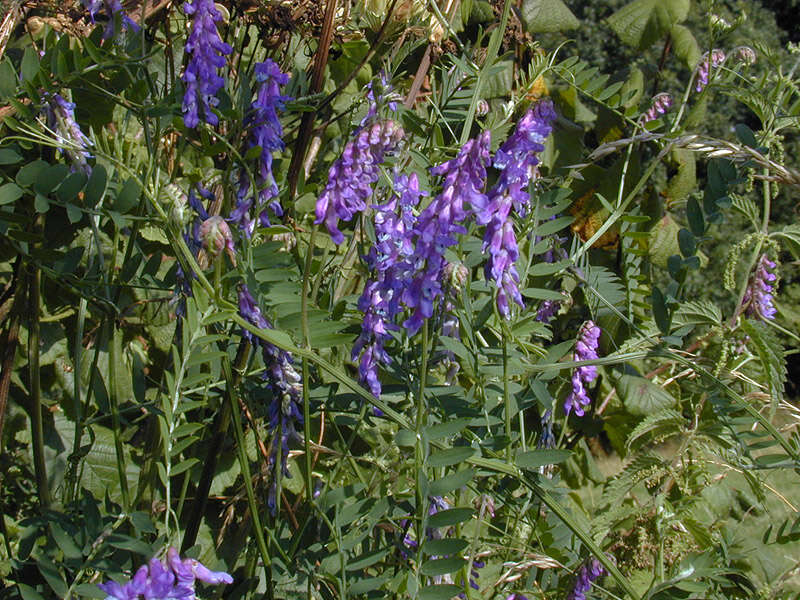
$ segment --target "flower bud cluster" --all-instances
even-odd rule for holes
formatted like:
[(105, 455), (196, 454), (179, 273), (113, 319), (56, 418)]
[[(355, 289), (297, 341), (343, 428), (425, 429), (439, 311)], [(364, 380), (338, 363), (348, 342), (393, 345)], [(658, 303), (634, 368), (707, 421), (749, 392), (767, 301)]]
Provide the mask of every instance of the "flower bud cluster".
[(660, 93), (653, 97), (652, 103), (649, 109), (642, 115), (641, 119), (642, 123), (645, 123), (656, 119), (659, 115), (663, 115), (673, 105), (673, 100), (670, 94), (666, 93)]
[(316, 225), (324, 222), (334, 242), (339, 245), (345, 238), (338, 228), (339, 219), (350, 221), (354, 215), (366, 209), (366, 204), (380, 175), (379, 165), (383, 162), (386, 154), (394, 151), (405, 135), (403, 130), (395, 121), (385, 120), (376, 122), (360, 131), (355, 138), (347, 143), (341, 157), (335, 161), (329, 170), (329, 180), (316, 205)]
[(486, 280), (493, 280), (498, 287), (497, 306), (500, 314), (507, 318), (510, 314), (509, 298), (519, 305), (525, 306), (518, 288), (519, 278), (515, 263), (519, 256), (518, 246), (511, 216), (512, 207), (523, 217), (529, 205), (528, 185), (536, 175), (536, 167), (539, 163), (538, 153), (544, 150), (544, 142), (552, 130), (552, 123), (556, 116), (551, 100), (547, 99), (541, 101), (528, 111), (518, 123), (515, 131), (498, 150), (494, 158), (494, 166), (502, 171), (496, 185), (491, 189), (486, 204), (474, 203), (478, 224), (487, 225), (484, 237), (483, 250), (490, 252), (485, 267)]
[(777, 311), (774, 305), (774, 288), (777, 276), (774, 272), (776, 265), (766, 254), (762, 254), (751, 278), (743, 299), (743, 305), (748, 316), (765, 320), (773, 320)]
[(189, 558), (181, 559), (175, 547), (169, 547), (165, 563), (154, 557), (147, 564), (140, 567), (132, 579), (123, 585), (112, 580), (97, 586), (107, 595), (105, 600), (137, 600), (141, 597), (146, 600), (155, 599), (196, 600), (196, 580), (210, 585), (231, 584), (234, 580), (228, 573), (211, 571), (197, 560)]
[[(293, 365), (293, 359), (290, 353), (284, 351), (243, 329), (242, 336), (249, 341), (253, 347), (261, 349), (265, 370), (264, 377), (272, 397), (268, 409), (269, 428), (272, 436), (268, 464), (273, 473), (272, 483), (268, 496), (268, 506), (274, 513), (277, 503), (277, 483), (279, 476), (276, 465), (280, 462), (281, 474), (285, 477), (290, 477), (288, 462), (289, 442), (302, 440), (297, 428), (303, 424), (303, 414), (301, 409), (302, 395), (302, 380)], [(241, 283), (238, 291), (240, 315), (258, 329), (272, 329), (271, 325), (257, 305), (247, 286)]]
[(199, 231), (199, 236), (202, 242), (202, 253), (198, 258), (200, 268), (207, 268), (213, 260), (219, 256), (224, 250), (235, 268), (236, 264), (235, 249), (231, 232), (227, 223), (221, 216), (215, 215), (207, 218), (200, 224)]
[(606, 574), (605, 569), (597, 558), (593, 557), (582, 565), (579, 571), (573, 588), (567, 597), (567, 600), (586, 600), (586, 593), (591, 590), (593, 582)]
[[(567, 415), (574, 409), (576, 416), (583, 416), (585, 407), (589, 406), (591, 401), (584, 386), (597, 378), (597, 367), (590, 365), (578, 367), (574, 372), (572, 378), (572, 390), (565, 400), (564, 408)], [(590, 320), (584, 323), (579, 333), (573, 360), (578, 361), (596, 360), (598, 356), (597, 350), (601, 329)]]
[(720, 67), (726, 59), (726, 53), (720, 49), (713, 49), (710, 54), (706, 51), (696, 69), (696, 77), (695, 88), (696, 92), (702, 92), (709, 82), (710, 69)]
[(183, 4), (184, 11), (191, 19), (191, 30), (185, 46), (185, 52), (191, 55), (182, 79), (186, 85), (182, 108), (185, 126), (190, 129), (194, 128), (201, 122), (200, 109), (202, 109), (202, 120), (212, 126), (216, 126), (219, 120), (211, 108), (217, 106), (219, 101), (216, 95), (226, 82), (217, 71), (226, 65), (225, 57), (233, 52), (231, 46), (221, 40), (215, 23), (223, 18), (213, 0), (192, 0)]
[(75, 104), (67, 101), (59, 93), (44, 93), (43, 98), (45, 105), (45, 114), (48, 126), (55, 132), (59, 143), (63, 144), (62, 151), (72, 164), (74, 168), (87, 174), (91, 173), (91, 168), (86, 160), (91, 156), (86, 148), (94, 144), (84, 134), (77, 123), (74, 114)]
[[(255, 66), (255, 77), (259, 85), (256, 99), (252, 102), (249, 113), (245, 117), (244, 125), (249, 131), (245, 153), (255, 147), (261, 148), (256, 167), (257, 204), (260, 208), (259, 221), (264, 226), (270, 226), (268, 211), (264, 205), (268, 203), (269, 208), (276, 217), (283, 216), (283, 210), (276, 198), (279, 192), (272, 170), (273, 158), (274, 153), (284, 150), (285, 145), (282, 139), (283, 129), (277, 114), (285, 109), (285, 103), (292, 98), (280, 94), (280, 87), (288, 83), (289, 76), (281, 71), (279, 66), (269, 58)], [(229, 218), (231, 222), (237, 223), (248, 238), (252, 234), (255, 224), (250, 215), (250, 210), (253, 205), (253, 199), (250, 195), (250, 179), (245, 168), (240, 168), (237, 203)]]

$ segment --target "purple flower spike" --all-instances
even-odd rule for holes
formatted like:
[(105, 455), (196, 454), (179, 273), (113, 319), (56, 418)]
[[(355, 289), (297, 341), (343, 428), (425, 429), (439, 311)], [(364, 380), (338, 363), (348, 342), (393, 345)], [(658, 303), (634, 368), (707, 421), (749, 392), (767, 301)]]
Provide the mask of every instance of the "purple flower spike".
[(582, 565), (579, 571), (573, 588), (567, 597), (567, 600), (586, 600), (586, 593), (591, 590), (593, 582), (602, 576), (606, 574), (605, 570), (600, 562), (597, 558), (593, 557)]
[(359, 368), (360, 380), (376, 397), (380, 396), (381, 386), (378, 376), (378, 364), (389, 364), (390, 358), (384, 349), (384, 343), (391, 338), (390, 331), (398, 328), (393, 321), (401, 310), (400, 297), (405, 286), (414, 250), (411, 237), (415, 223), (414, 208), (418, 206), (421, 198), (426, 193), (420, 190), (417, 176), (413, 173), (409, 176), (396, 173), (394, 181), (394, 193), (387, 203), (373, 207), (375, 211), (374, 220), (376, 243), (365, 258), (368, 265), (373, 272), (373, 277), (366, 285), (357, 306), (365, 314), (361, 333), (352, 350), (352, 359), (356, 360), (360, 354)]
[(474, 208), (487, 205), (486, 195), (482, 192), (486, 178), (486, 164), (489, 158), (490, 133), (488, 129), (478, 137), (467, 142), (461, 149), (457, 157), (431, 169), (431, 174), (444, 176), (443, 190), (420, 214), (415, 229), (416, 250), (414, 256), (413, 277), (403, 292), (403, 302), (413, 313), (403, 324), (409, 335), (414, 335), (433, 314), (435, 301), (442, 295), (442, 273), (447, 263), (444, 256), (446, 249), (456, 244), (455, 234), (466, 233), (463, 223)]
[[(284, 215), (280, 203), (275, 199), (279, 192), (272, 170), (273, 154), (283, 150), (285, 146), (282, 139), (283, 129), (277, 114), (285, 109), (285, 103), (292, 98), (280, 94), (280, 88), (288, 83), (289, 76), (281, 71), (278, 65), (269, 58), (255, 66), (255, 75), (259, 85), (256, 98), (253, 102), (244, 123), (249, 132), (246, 151), (256, 147), (261, 147), (261, 154), (257, 160), (256, 173), (257, 196), (256, 203), (260, 210), (259, 219), (262, 225), (269, 226), (270, 222), (265, 203), (276, 217)], [(251, 236), (255, 223), (248, 213), (254, 202), (250, 194), (250, 181), (245, 170), (241, 168), (239, 176), (238, 202), (228, 220), (238, 224), (247, 237)]]
[[(294, 368), (291, 354), (265, 341), (244, 329), (241, 334), (256, 348), (260, 348), (266, 370), (263, 376), (272, 397), (268, 408), (269, 428), (272, 438), (270, 447), (268, 465), (274, 472), (268, 496), (268, 505), (274, 515), (277, 504), (277, 457), (280, 452), (280, 472), (283, 477), (291, 477), (288, 468), (289, 441), (303, 441), (298, 431), (298, 426), (303, 424), (302, 401), (302, 379)], [(240, 315), (254, 326), (261, 329), (272, 329), (272, 326), (260, 310), (246, 285), (240, 284), (238, 294)]]
[(184, 125), (190, 129), (195, 128), (201, 119), (198, 109), (202, 108), (204, 122), (215, 127), (218, 123), (218, 117), (211, 109), (219, 104), (216, 94), (224, 86), (225, 80), (218, 73), (218, 69), (224, 67), (226, 62), (224, 56), (231, 54), (232, 47), (222, 41), (217, 30), (216, 22), (223, 18), (212, 0), (194, 0), (183, 4), (184, 12), (192, 18), (191, 30), (185, 46), (185, 52), (191, 55), (182, 79), (186, 85), (182, 109), (184, 114)]
[(525, 306), (518, 288), (519, 278), (515, 263), (519, 256), (517, 242), (510, 215), (512, 208), (522, 215), (526, 213), (529, 203), (528, 184), (536, 175), (536, 168), (539, 163), (538, 153), (544, 150), (544, 142), (552, 130), (552, 123), (556, 116), (551, 100), (545, 99), (527, 112), (518, 123), (515, 131), (498, 150), (494, 159), (494, 166), (502, 171), (497, 183), (489, 193), (487, 203), (475, 206), (478, 223), (487, 225), (483, 245), (484, 253), (488, 248), (489, 258), (485, 267), (486, 280), (493, 280), (498, 287), (497, 306), (500, 313), (506, 318), (510, 317), (509, 298), (521, 306)]
[(45, 103), (45, 113), (48, 125), (56, 134), (58, 142), (64, 145), (62, 152), (72, 164), (74, 169), (82, 171), (88, 175), (92, 172), (87, 160), (91, 156), (86, 148), (94, 144), (84, 134), (77, 123), (74, 114), (75, 104), (67, 101), (59, 94), (53, 94), (45, 93), (42, 98)]
[(345, 239), (338, 227), (339, 220), (350, 221), (355, 214), (363, 211), (377, 181), (380, 173), (379, 165), (383, 162), (386, 154), (392, 152), (405, 135), (403, 129), (392, 120), (376, 122), (360, 131), (355, 138), (347, 143), (341, 157), (330, 166), (328, 183), (316, 203), (316, 225), (324, 222), (334, 242), (339, 245)]
[(696, 69), (696, 81), (695, 88), (696, 92), (702, 92), (709, 82), (709, 77), (710, 69), (720, 67), (726, 58), (726, 54), (721, 49), (713, 49), (710, 54), (710, 62), (708, 51), (704, 54)]
[(133, 578), (124, 585), (111, 581), (97, 585), (107, 595), (106, 600), (152, 600), (159, 599), (196, 600), (195, 580), (213, 585), (233, 583), (233, 579), (228, 573), (211, 571), (195, 559), (180, 559), (176, 548), (169, 547), (165, 563), (153, 557), (147, 564), (140, 567)]
[(659, 115), (663, 115), (672, 106), (673, 102), (671, 95), (667, 93), (660, 93), (653, 97), (651, 106), (641, 117), (642, 122), (645, 123), (656, 119)]
[[(597, 378), (597, 368), (593, 366), (581, 366), (576, 369), (572, 376), (572, 390), (565, 400), (564, 408), (567, 415), (574, 409), (576, 415), (581, 417), (585, 414), (584, 409), (592, 403), (584, 386)], [(602, 330), (590, 320), (583, 325), (579, 333), (573, 360), (578, 361), (596, 360), (598, 356), (597, 351), (599, 338)]]
[(774, 305), (774, 288), (777, 276), (774, 272), (777, 264), (768, 258), (767, 254), (762, 254), (758, 262), (743, 299), (743, 304), (746, 308), (747, 316), (764, 320), (773, 320), (777, 311)]

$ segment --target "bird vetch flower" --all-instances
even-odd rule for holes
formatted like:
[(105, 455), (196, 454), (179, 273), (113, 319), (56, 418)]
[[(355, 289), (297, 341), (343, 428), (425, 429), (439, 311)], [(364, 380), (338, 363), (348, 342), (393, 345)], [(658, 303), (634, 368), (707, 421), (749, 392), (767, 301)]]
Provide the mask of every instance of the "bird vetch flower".
[(774, 305), (774, 289), (777, 276), (774, 271), (777, 264), (768, 258), (767, 254), (762, 254), (751, 277), (743, 299), (743, 305), (748, 316), (768, 320), (774, 319), (777, 311)]
[[(567, 415), (574, 409), (576, 416), (583, 416), (585, 413), (584, 409), (590, 405), (591, 401), (584, 386), (597, 378), (597, 368), (591, 365), (578, 367), (572, 374), (572, 389), (565, 401), (564, 408)], [(574, 354), (574, 361), (583, 361), (594, 360), (598, 358), (597, 350), (601, 329), (589, 319), (582, 327), (579, 333)]]

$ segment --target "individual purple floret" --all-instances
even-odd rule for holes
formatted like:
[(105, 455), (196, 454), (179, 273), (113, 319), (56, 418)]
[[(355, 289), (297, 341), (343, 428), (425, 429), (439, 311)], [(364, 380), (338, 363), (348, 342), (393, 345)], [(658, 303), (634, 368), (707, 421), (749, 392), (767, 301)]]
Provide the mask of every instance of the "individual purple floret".
[[(597, 378), (597, 370), (596, 366), (579, 366), (572, 374), (572, 390), (565, 400), (564, 408), (567, 415), (574, 409), (576, 416), (583, 416), (585, 407), (589, 406), (591, 401), (584, 386)], [(582, 327), (579, 333), (573, 360), (578, 361), (596, 360), (598, 356), (597, 350), (601, 329), (589, 319)]]
[(726, 54), (720, 49), (713, 49), (710, 54), (710, 66), (709, 63), (709, 52), (705, 53), (702, 58), (696, 69), (696, 77), (695, 88), (696, 92), (702, 92), (704, 88), (708, 85), (709, 79), (710, 69), (718, 67), (726, 60)]
[(597, 558), (593, 557), (583, 564), (579, 570), (574, 586), (567, 597), (567, 600), (586, 600), (586, 593), (591, 590), (593, 582), (606, 574), (605, 570), (600, 562)]
[(767, 254), (762, 254), (751, 278), (743, 299), (743, 304), (746, 308), (746, 314), (751, 317), (759, 318), (763, 320), (773, 320), (777, 311), (774, 305), (774, 285), (778, 276), (773, 272), (776, 267), (776, 263), (768, 258)]
[[(294, 368), (291, 354), (265, 341), (246, 330), (242, 330), (242, 336), (249, 341), (254, 348), (260, 348), (265, 367), (264, 377), (272, 397), (268, 408), (269, 428), (272, 438), (269, 454), (269, 467), (275, 471), (277, 463), (276, 458), (280, 452), (281, 474), (285, 477), (291, 477), (288, 468), (289, 441), (302, 441), (297, 428), (303, 424), (302, 401), (302, 379)], [(247, 286), (241, 283), (238, 290), (239, 306), (240, 315), (258, 329), (272, 329), (271, 325), (257, 305)], [(274, 514), (277, 504), (277, 482), (279, 478), (277, 471), (273, 477), (268, 496), (268, 505)]]
[(232, 47), (222, 41), (217, 30), (216, 22), (223, 19), (213, 0), (194, 0), (183, 4), (184, 12), (192, 18), (191, 30), (185, 45), (185, 52), (191, 55), (182, 78), (186, 86), (182, 108), (185, 126), (190, 129), (195, 128), (201, 121), (200, 108), (202, 108), (202, 120), (212, 126), (218, 125), (218, 117), (211, 109), (220, 103), (216, 95), (226, 82), (217, 71), (226, 65), (225, 56), (231, 54)]
[(97, 585), (107, 595), (106, 600), (137, 600), (141, 597), (145, 600), (165, 599), (188, 600), (196, 600), (196, 580), (210, 585), (231, 584), (234, 580), (228, 573), (211, 571), (197, 560), (189, 558), (181, 559), (175, 547), (169, 547), (167, 554), (166, 561), (162, 562), (154, 557), (146, 565), (142, 565), (131, 580), (124, 585), (113, 581)]
[[(288, 83), (289, 76), (281, 71), (279, 66), (269, 58), (255, 65), (255, 79), (259, 84), (256, 98), (252, 103), (244, 122), (245, 128), (249, 130), (246, 152), (255, 147), (261, 148), (255, 171), (257, 190), (257, 205), (260, 209), (259, 220), (263, 226), (269, 226), (270, 222), (266, 204), (274, 215), (278, 217), (283, 216), (283, 210), (277, 198), (279, 191), (272, 171), (273, 157), (274, 153), (283, 150), (285, 146), (282, 139), (283, 131), (278, 114), (285, 109), (285, 103), (292, 98), (280, 94), (280, 88)], [(230, 216), (229, 220), (238, 224), (247, 237), (251, 236), (254, 226), (254, 220), (250, 218), (250, 210), (254, 201), (250, 193), (250, 180), (246, 170), (242, 168), (239, 174), (239, 185), (237, 204)]]
[(94, 144), (83, 133), (76, 121), (74, 114), (75, 104), (67, 101), (58, 93), (45, 93), (42, 98), (45, 103), (45, 113), (48, 127), (56, 133), (58, 143), (63, 145), (62, 152), (72, 164), (74, 169), (82, 171), (87, 175), (91, 173), (91, 168), (86, 160), (91, 156), (87, 149)]
[(355, 214), (365, 210), (367, 201), (372, 194), (374, 183), (378, 180), (380, 172), (379, 166), (384, 160), (386, 154), (392, 152), (405, 135), (403, 130), (395, 121), (387, 120), (376, 122), (360, 131), (355, 138), (347, 143), (341, 157), (335, 161), (329, 170), (328, 183), (316, 203), (316, 225), (324, 222), (334, 242), (339, 245), (345, 238), (338, 228), (338, 220), (350, 221)]
[(671, 95), (667, 93), (660, 93), (653, 97), (652, 103), (648, 110), (642, 115), (641, 120), (644, 123), (654, 120), (660, 115), (665, 114), (668, 109), (672, 106), (673, 102)]
[(549, 99), (544, 99), (527, 112), (518, 123), (515, 131), (498, 150), (494, 159), (494, 166), (501, 170), (501, 175), (489, 194), (485, 205), (474, 204), (478, 223), (486, 226), (483, 245), (484, 252), (489, 251), (489, 257), (485, 266), (485, 279), (494, 281), (498, 288), (497, 305), (499, 311), (505, 318), (510, 316), (509, 297), (520, 306), (525, 306), (518, 288), (519, 278), (515, 263), (519, 255), (517, 242), (510, 213), (514, 209), (523, 216), (529, 205), (528, 185), (535, 174), (535, 168), (539, 164), (538, 153), (544, 150), (543, 143), (552, 130), (552, 123), (556, 116), (552, 103)]
[(352, 359), (356, 360), (360, 354), (359, 368), (360, 380), (377, 398), (381, 395), (381, 385), (378, 376), (378, 364), (389, 364), (390, 358), (384, 349), (384, 343), (391, 338), (389, 331), (397, 328), (394, 322), (396, 315), (401, 311), (400, 298), (408, 275), (409, 263), (414, 251), (411, 238), (415, 221), (414, 208), (418, 206), (421, 198), (425, 193), (420, 190), (417, 176), (413, 172), (410, 176), (399, 174), (395, 175), (393, 194), (388, 202), (382, 205), (373, 206), (376, 242), (365, 259), (374, 276), (366, 284), (357, 306), (365, 314), (361, 333), (352, 350)]
[(122, 30), (139, 31), (141, 27), (127, 15), (124, 10), (120, 0), (82, 0), (83, 5), (89, 11), (91, 23), (95, 23), (96, 15), (102, 6), (104, 6), (108, 20), (105, 26), (102, 38), (106, 40), (117, 36), (115, 21), (119, 13)]
[(461, 149), (457, 157), (431, 169), (431, 174), (444, 176), (443, 190), (420, 214), (415, 229), (414, 276), (403, 292), (403, 302), (413, 313), (403, 324), (409, 335), (414, 335), (426, 320), (433, 315), (435, 302), (442, 294), (442, 273), (446, 263), (444, 255), (447, 248), (457, 243), (455, 234), (466, 233), (463, 223), (473, 207), (487, 205), (486, 195), (482, 192), (486, 178), (486, 163), (489, 157), (490, 133), (488, 129), (478, 137), (467, 142)]

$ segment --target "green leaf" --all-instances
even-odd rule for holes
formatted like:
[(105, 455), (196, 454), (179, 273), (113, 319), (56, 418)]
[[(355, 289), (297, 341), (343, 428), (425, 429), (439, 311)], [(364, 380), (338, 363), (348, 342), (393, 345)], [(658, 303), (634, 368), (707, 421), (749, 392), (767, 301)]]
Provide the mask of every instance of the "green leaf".
[(531, 451), (518, 453), (515, 460), (518, 467), (529, 469), (538, 469), (539, 467), (556, 464), (566, 461), (571, 455), (571, 451), (560, 449), (540, 449)]
[(30, 81), (38, 74), (40, 66), (40, 60), (37, 52), (33, 47), (29, 45), (25, 49), (21, 63), (21, 74), (24, 81)]
[(15, 164), (19, 163), (23, 158), (22, 156), (15, 151), (9, 148), (0, 148), (0, 165), (4, 165)]
[(17, 88), (18, 79), (12, 63), (7, 56), (0, 64), (0, 100), (4, 101), (14, 96)]
[[(44, 600), (43, 596), (33, 588), (23, 583), (16, 583), (16, 584), (22, 598), (22, 600)], [(108, 595), (103, 594), (104, 597)]]
[(783, 346), (773, 330), (763, 323), (743, 318), (741, 325), (742, 329), (750, 338), (750, 342), (755, 348), (760, 360), (764, 376), (762, 382), (768, 385), (771, 397), (776, 402), (781, 399), (786, 378), (786, 365)]
[(800, 225), (790, 225), (785, 227), (780, 231), (774, 232), (771, 236), (782, 240), (795, 257), (800, 258)]
[(674, 25), (683, 21), (687, 16), (690, 4), (689, 0), (634, 0), (611, 15), (608, 19), (608, 24), (624, 43), (640, 50), (646, 49), (670, 31)]
[(66, 210), (68, 219), (71, 224), (74, 224), (81, 220), (83, 214), (80, 208), (72, 204), (66, 204)]
[(617, 379), (616, 389), (627, 411), (633, 415), (644, 416), (675, 406), (676, 402), (675, 398), (663, 389), (646, 378), (632, 375), (622, 375)]
[(88, 207), (94, 208), (102, 198), (107, 186), (107, 174), (105, 168), (99, 164), (93, 168), (85, 189), (85, 201)]
[(50, 523), (50, 529), (53, 539), (59, 547), (63, 553), (65, 558), (70, 559), (79, 559), (83, 556), (81, 551), (72, 539), (58, 523)]
[(42, 174), (50, 165), (46, 162), (40, 159), (36, 160), (23, 166), (18, 172), (16, 178), (16, 182), (21, 186), (25, 188), (31, 187), (35, 182), (39, 180)]
[(648, 247), (648, 254), (652, 263), (662, 268), (666, 268), (669, 257), (678, 253), (679, 249), (677, 241), (677, 237), (680, 227), (672, 218), (669, 214), (665, 214), (659, 221), (651, 231)]
[(702, 53), (698, 44), (694, 36), (688, 28), (679, 24), (674, 24), (670, 32), (671, 43), (673, 51), (676, 57), (683, 61), (688, 68), (693, 69), (699, 61)]
[(702, 210), (696, 198), (692, 197), (687, 200), (686, 211), (689, 228), (694, 235), (701, 236), (705, 233), (705, 222)]
[(701, 300), (687, 302), (681, 305), (675, 312), (673, 316), (673, 322), (678, 326), (682, 326), (698, 324), (719, 325), (722, 320), (722, 313), (718, 306), (714, 303), (708, 300)]
[(47, 558), (43, 557), (38, 557), (36, 561), (38, 569), (50, 587), (56, 594), (57, 596), (62, 598), (66, 596), (68, 589), (67, 585), (58, 569), (57, 565)]
[(440, 511), (433, 515), (428, 520), (428, 526), (434, 528), (447, 527), (455, 525), (462, 522), (468, 521), (472, 516), (474, 512), (472, 508), (453, 508)]
[(459, 464), (470, 458), (475, 454), (476, 450), (469, 446), (462, 446), (447, 449), (431, 455), (427, 461), (428, 466), (433, 467), (440, 467)]
[(460, 432), (469, 425), (471, 418), (461, 418), (455, 420), (435, 425), (425, 428), (425, 433), (428, 439), (432, 441), (450, 437)]
[(369, 551), (355, 558), (347, 563), (347, 571), (354, 571), (366, 568), (378, 562), (386, 556), (393, 549), (393, 545), (389, 547), (370, 551)]
[(575, 29), (580, 26), (580, 22), (561, 0), (523, 0), (520, 12), (522, 22), (527, 31), (532, 34), (557, 32)]
[(448, 494), (467, 485), (474, 475), (475, 471), (472, 469), (464, 469), (445, 477), (432, 481), (430, 484), (429, 494), (435, 496), (443, 496)]
[(666, 300), (659, 287), (653, 286), (651, 298), (651, 306), (654, 320), (660, 331), (665, 335), (669, 335), (671, 320), (669, 312), (666, 305)]
[(43, 214), (48, 212), (50, 207), (49, 201), (46, 197), (42, 195), (37, 193), (34, 199), (34, 208), (37, 213)]
[(696, 252), (696, 240), (693, 234), (688, 229), (682, 228), (678, 232), (678, 243), (681, 254), (685, 257), (693, 256)]
[(73, 200), (83, 188), (86, 184), (88, 180), (87, 176), (81, 172), (77, 172), (68, 175), (63, 181), (56, 192), (57, 198), (63, 202), (69, 202)]
[(463, 551), (469, 546), (469, 542), (465, 540), (457, 538), (443, 538), (426, 541), (423, 547), (423, 552), (428, 555), (445, 556), (455, 555)]
[(0, 186), (0, 206), (12, 203), (19, 199), (23, 194), (23, 189), (14, 183), (10, 182)]
[(137, 180), (133, 178), (129, 178), (124, 184), (122, 188), (119, 192), (113, 205), (114, 210), (122, 214), (126, 214), (136, 206), (138, 205), (141, 194), (141, 189)]
[(447, 558), (428, 560), (420, 567), (420, 572), (425, 575), (433, 577), (455, 572), (461, 568), (466, 564), (466, 560), (459, 557), (449, 557)]
[(450, 600), (454, 597), (463, 592), (463, 588), (452, 584), (442, 584), (438, 585), (433, 585), (424, 587), (418, 591), (420, 600)]
[(411, 447), (416, 446), (416, 436), (415, 432), (405, 429), (400, 429), (395, 436), (395, 442), (398, 446)]

